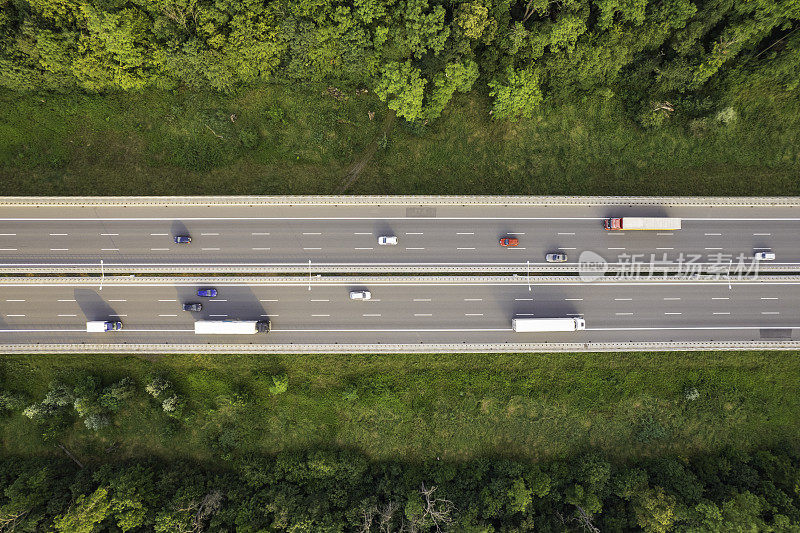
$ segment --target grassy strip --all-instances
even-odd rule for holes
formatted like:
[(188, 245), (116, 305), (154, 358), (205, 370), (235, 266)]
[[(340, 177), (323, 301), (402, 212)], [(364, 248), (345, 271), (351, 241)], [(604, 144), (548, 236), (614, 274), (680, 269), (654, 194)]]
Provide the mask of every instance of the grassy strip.
[[(100, 454), (115, 443), (120, 455), (188, 456), (209, 461), (231, 452), (273, 452), (298, 448), (352, 447), (376, 459), (402, 457), (409, 460), (433, 458), (468, 459), (486, 454), (545, 460), (593, 449), (618, 461), (673, 453), (683, 455), (799, 442), (800, 360), (794, 352), (711, 352), (707, 353), (619, 353), (583, 354), (303, 356), (173, 356), (158, 357), (114, 356), (4, 356), (1, 361), (2, 388), (26, 392), (38, 402), (53, 379), (72, 382), (88, 372), (101, 377), (105, 383), (128, 376), (138, 381), (139, 394), (116, 417), (112, 426), (94, 435), (77, 420), (60, 440), (80, 456)], [(0, 419), (3, 448), (7, 453), (32, 454), (52, 451), (52, 444), (44, 444), (35, 425), (19, 413)], [(186, 420), (175, 425), (141, 389), (152, 372), (167, 376), (187, 403)], [(272, 375), (288, 375), (288, 391), (271, 395)], [(699, 397), (686, 399), (694, 387)]]
[(800, 182), (794, 178), (800, 166), (800, 95), (771, 92), (770, 88), (753, 87), (736, 95), (729, 103), (739, 119), (726, 125), (715, 119), (716, 112), (692, 120), (677, 113), (669, 124), (657, 130), (644, 130), (628, 119), (620, 103), (597, 96), (574, 102), (548, 102), (533, 118), (515, 123), (491, 121), (486, 100), (479, 95), (460, 96), (441, 119), (429, 125), (412, 126), (399, 119), (385, 139), (379, 135), (387, 110), (371, 93), (330, 92), (323, 86), (263, 85), (230, 94), (150, 91), (146, 94), (70, 95), (0, 93), (0, 174), (5, 195), (327, 194), (342, 187), (349, 167), (360, 158), (374, 136), (379, 136), (379, 148), (348, 192), (395, 194), (457, 194), (800, 195)]

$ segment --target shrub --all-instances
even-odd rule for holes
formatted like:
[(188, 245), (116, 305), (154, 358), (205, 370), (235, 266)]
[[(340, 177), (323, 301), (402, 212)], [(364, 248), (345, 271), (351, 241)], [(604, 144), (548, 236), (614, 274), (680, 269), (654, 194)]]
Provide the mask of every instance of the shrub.
[(0, 414), (13, 412), (24, 408), (26, 401), (26, 396), (20, 393), (1, 392), (0, 395)]
[(71, 404), (73, 402), (74, 398), (67, 387), (63, 384), (56, 382), (54, 382), (51, 386), (42, 402), (43, 404), (54, 407), (64, 407)]
[(737, 121), (738, 115), (736, 111), (731, 107), (726, 107), (717, 113), (715, 117), (716, 122), (725, 125), (731, 125)]
[(84, 419), (84, 423), (87, 428), (93, 431), (97, 431), (103, 428), (108, 426), (110, 423), (110, 419), (105, 415), (96, 413), (88, 416)]
[(152, 396), (157, 399), (166, 393), (171, 390), (172, 386), (170, 382), (161, 378), (158, 377), (154, 378), (146, 385), (145, 390)]
[(281, 374), (272, 377), (273, 385), (269, 387), (269, 390), (272, 395), (278, 395), (283, 393), (287, 391), (288, 387), (288, 376), (285, 374)]

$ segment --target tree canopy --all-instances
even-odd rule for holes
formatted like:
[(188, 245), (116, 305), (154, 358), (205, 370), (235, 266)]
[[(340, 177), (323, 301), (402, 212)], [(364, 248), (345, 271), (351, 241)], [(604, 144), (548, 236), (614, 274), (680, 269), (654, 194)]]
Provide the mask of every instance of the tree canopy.
[(620, 94), (652, 125), (648, 114), (691, 109), (729, 79), (740, 84), (755, 76), (769, 76), (790, 91), (797, 86), (800, 69), (800, 3), (793, 0), (481, 0), (467, 2), (443, 0), (115, 0), (96, 2), (84, 0), (0, 0), (0, 85), (17, 90), (47, 90), (124, 91), (185, 86), (226, 91), (260, 80), (335, 81), (373, 88), (388, 105), (407, 120), (430, 120), (440, 115), (456, 91), (490, 90), (495, 118), (525, 117), (552, 94), (603, 90), (605, 95)]

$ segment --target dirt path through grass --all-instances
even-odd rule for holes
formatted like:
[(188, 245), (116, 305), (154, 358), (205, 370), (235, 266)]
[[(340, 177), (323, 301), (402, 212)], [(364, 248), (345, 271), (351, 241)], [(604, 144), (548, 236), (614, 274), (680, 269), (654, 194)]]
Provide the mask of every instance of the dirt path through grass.
[(393, 126), (396, 115), (393, 110), (389, 110), (383, 122), (382, 127), (370, 143), (364, 150), (361, 155), (348, 169), (343, 178), (341, 185), (336, 191), (337, 194), (344, 194), (357, 180), (361, 172), (377, 151), (379, 147), (381, 139), (389, 134)]

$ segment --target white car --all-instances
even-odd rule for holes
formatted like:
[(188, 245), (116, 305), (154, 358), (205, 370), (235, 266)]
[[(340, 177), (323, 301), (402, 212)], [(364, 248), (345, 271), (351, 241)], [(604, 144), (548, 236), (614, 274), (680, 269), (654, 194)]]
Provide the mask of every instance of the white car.
[(350, 291), (349, 295), (351, 300), (371, 300), (371, 292), (366, 290), (361, 291)]
[(566, 254), (562, 253), (548, 253), (545, 257), (546, 262), (551, 263), (555, 263), (566, 262), (568, 259)]
[(754, 259), (758, 261), (771, 261), (776, 259), (776, 256), (774, 252), (758, 252), (754, 254)]
[(397, 245), (398, 240), (396, 236), (381, 236), (379, 237), (378, 238), (378, 244), (381, 245)]

